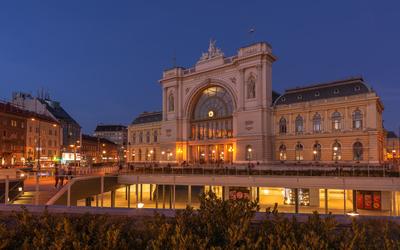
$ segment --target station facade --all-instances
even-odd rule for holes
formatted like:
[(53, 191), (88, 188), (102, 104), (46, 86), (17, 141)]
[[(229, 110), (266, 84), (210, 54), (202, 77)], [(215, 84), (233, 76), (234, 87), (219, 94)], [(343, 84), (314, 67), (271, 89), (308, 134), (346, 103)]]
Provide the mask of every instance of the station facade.
[(291, 89), (280, 95), (272, 90), (272, 65), (276, 60), (270, 45), (264, 42), (256, 43), (239, 49), (236, 55), (227, 58), (214, 42), (210, 41), (209, 48), (192, 68), (175, 67), (164, 71), (160, 82), (162, 89), (162, 112), (145, 112), (136, 117), (128, 129), (128, 147), (127, 156), (128, 162), (167, 162), (214, 163), (218, 162), (233, 163), (311, 162), (328, 163), (334, 162), (380, 164), (383, 160), (384, 133), (382, 123), (383, 106), (377, 94), (360, 78), (355, 78)]

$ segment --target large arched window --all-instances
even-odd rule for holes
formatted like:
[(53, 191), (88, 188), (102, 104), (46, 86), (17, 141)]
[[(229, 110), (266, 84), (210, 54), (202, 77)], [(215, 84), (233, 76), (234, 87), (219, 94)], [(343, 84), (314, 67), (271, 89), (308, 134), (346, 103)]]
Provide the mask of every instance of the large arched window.
[(247, 99), (251, 99), (256, 97), (256, 81), (254, 76), (252, 75), (251, 74), (247, 82)]
[(147, 131), (146, 134), (146, 143), (150, 143), (150, 131)]
[(170, 112), (174, 111), (175, 101), (174, 102), (174, 97), (173, 93), (170, 93), (168, 99), (168, 111), (170, 111)]
[(336, 111), (332, 115), (332, 130), (337, 131), (341, 129), (341, 119), (342, 121), (341, 113)]
[(322, 131), (322, 125), (321, 120), (322, 122), (321, 115), (317, 113), (313, 116), (313, 131), (316, 133), (318, 133)]
[(282, 117), (279, 122), (279, 133), (282, 134), (286, 134), (287, 130), (287, 123), (285, 118), (283, 117)]
[(194, 140), (214, 139), (223, 138), (229, 138), (233, 136), (233, 128), (232, 119), (234, 108), (234, 103), (231, 95), (223, 88), (219, 86), (212, 86), (202, 91), (197, 97), (191, 116), (191, 125), (190, 129), (191, 133), (191, 138)]
[(313, 147), (313, 159), (316, 161), (320, 161), (321, 159), (321, 147), (322, 149), (321, 145), (317, 142), (316, 142)]
[(332, 146), (332, 160), (334, 161), (338, 161), (342, 159), (341, 150), (341, 144), (339, 142), (335, 141), (335, 142)]
[(302, 161), (304, 159), (303, 154), (303, 145), (301, 143), (297, 143), (295, 147), (295, 160), (300, 161)]
[(232, 98), (230, 94), (223, 88), (218, 86), (213, 86), (215, 87), (210, 87), (202, 91), (200, 95), (197, 100), (192, 117), (192, 120), (200, 120), (221, 118), (233, 116), (232, 115), (234, 107)]
[(281, 146), (280, 144), (279, 151), (279, 157), (280, 161), (285, 161), (287, 159), (286, 146), (282, 144)]
[(303, 133), (304, 128), (303, 125), (303, 119), (299, 114), (296, 118), (295, 123), (295, 132), (298, 133)]
[(363, 124), (362, 125), (363, 121), (363, 117), (361, 111), (358, 109), (356, 109), (353, 114), (353, 129), (361, 129)]
[(353, 145), (353, 158), (355, 161), (359, 161), (363, 160), (363, 146), (361, 142), (355, 142)]

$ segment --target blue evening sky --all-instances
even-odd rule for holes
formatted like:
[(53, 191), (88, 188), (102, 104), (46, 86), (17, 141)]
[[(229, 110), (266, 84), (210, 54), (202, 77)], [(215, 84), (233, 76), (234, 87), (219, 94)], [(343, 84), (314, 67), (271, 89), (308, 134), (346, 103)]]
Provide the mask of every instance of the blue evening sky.
[[(207, 48), (209, 38), (213, 37), (226, 55), (233, 55), (239, 47), (257, 40), (264, 40), (270, 43), (278, 60), (273, 67), (273, 88), (281, 92), (286, 88), (362, 75), (365, 79), (380, 95), (385, 106), (384, 118), (386, 127), (397, 131), (400, 124), (399, 114), (400, 90), (400, 1), (371, 1), (367, 0), (349, 1), (234, 1), (102, 1), (98, 0), (62, 1), (0, 1), (0, 99), (9, 99), (13, 91), (24, 91), (36, 94), (38, 89), (47, 89), (53, 98), (60, 101), (65, 108), (81, 125), (85, 132), (91, 133), (98, 122), (127, 124), (142, 111), (159, 110), (161, 105), (161, 91), (158, 82), (164, 69), (172, 66), (175, 54), (178, 66), (191, 67)], [(252, 26), (257, 30), (252, 39), (247, 32)]]

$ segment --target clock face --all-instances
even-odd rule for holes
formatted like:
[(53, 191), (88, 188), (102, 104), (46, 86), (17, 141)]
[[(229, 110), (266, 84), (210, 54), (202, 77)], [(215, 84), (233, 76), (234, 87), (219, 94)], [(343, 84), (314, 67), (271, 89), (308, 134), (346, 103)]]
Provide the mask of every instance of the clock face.
[(208, 113), (208, 117), (210, 118), (214, 117), (214, 113), (211, 109)]

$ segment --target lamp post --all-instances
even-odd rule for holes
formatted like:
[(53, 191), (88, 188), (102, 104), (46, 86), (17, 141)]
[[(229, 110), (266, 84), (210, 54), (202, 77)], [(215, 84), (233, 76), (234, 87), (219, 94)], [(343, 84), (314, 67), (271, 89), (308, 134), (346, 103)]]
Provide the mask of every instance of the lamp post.
[(251, 157), (252, 149), (250, 146), (248, 149), (248, 157), (249, 163), (250, 165)]
[[(41, 123), (39, 118), (38, 120), (38, 142), (36, 146), (37, 146), (36, 149), (38, 153), (37, 154), (38, 158), (37, 167), (37, 171), (40, 171), (41, 167), (40, 163), (41, 153)], [(35, 118), (31, 118), (31, 119), (34, 123), (36, 120)]]
[(161, 158), (162, 161), (164, 159), (165, 151), (162, 151), (161, 154), (162, 157)]
[(232, 146), (231, 145), (228, 149), (229, 155), (229, 159), (231, 163), (232, 165), (233, 163), (233, 151), (234, 151)]

